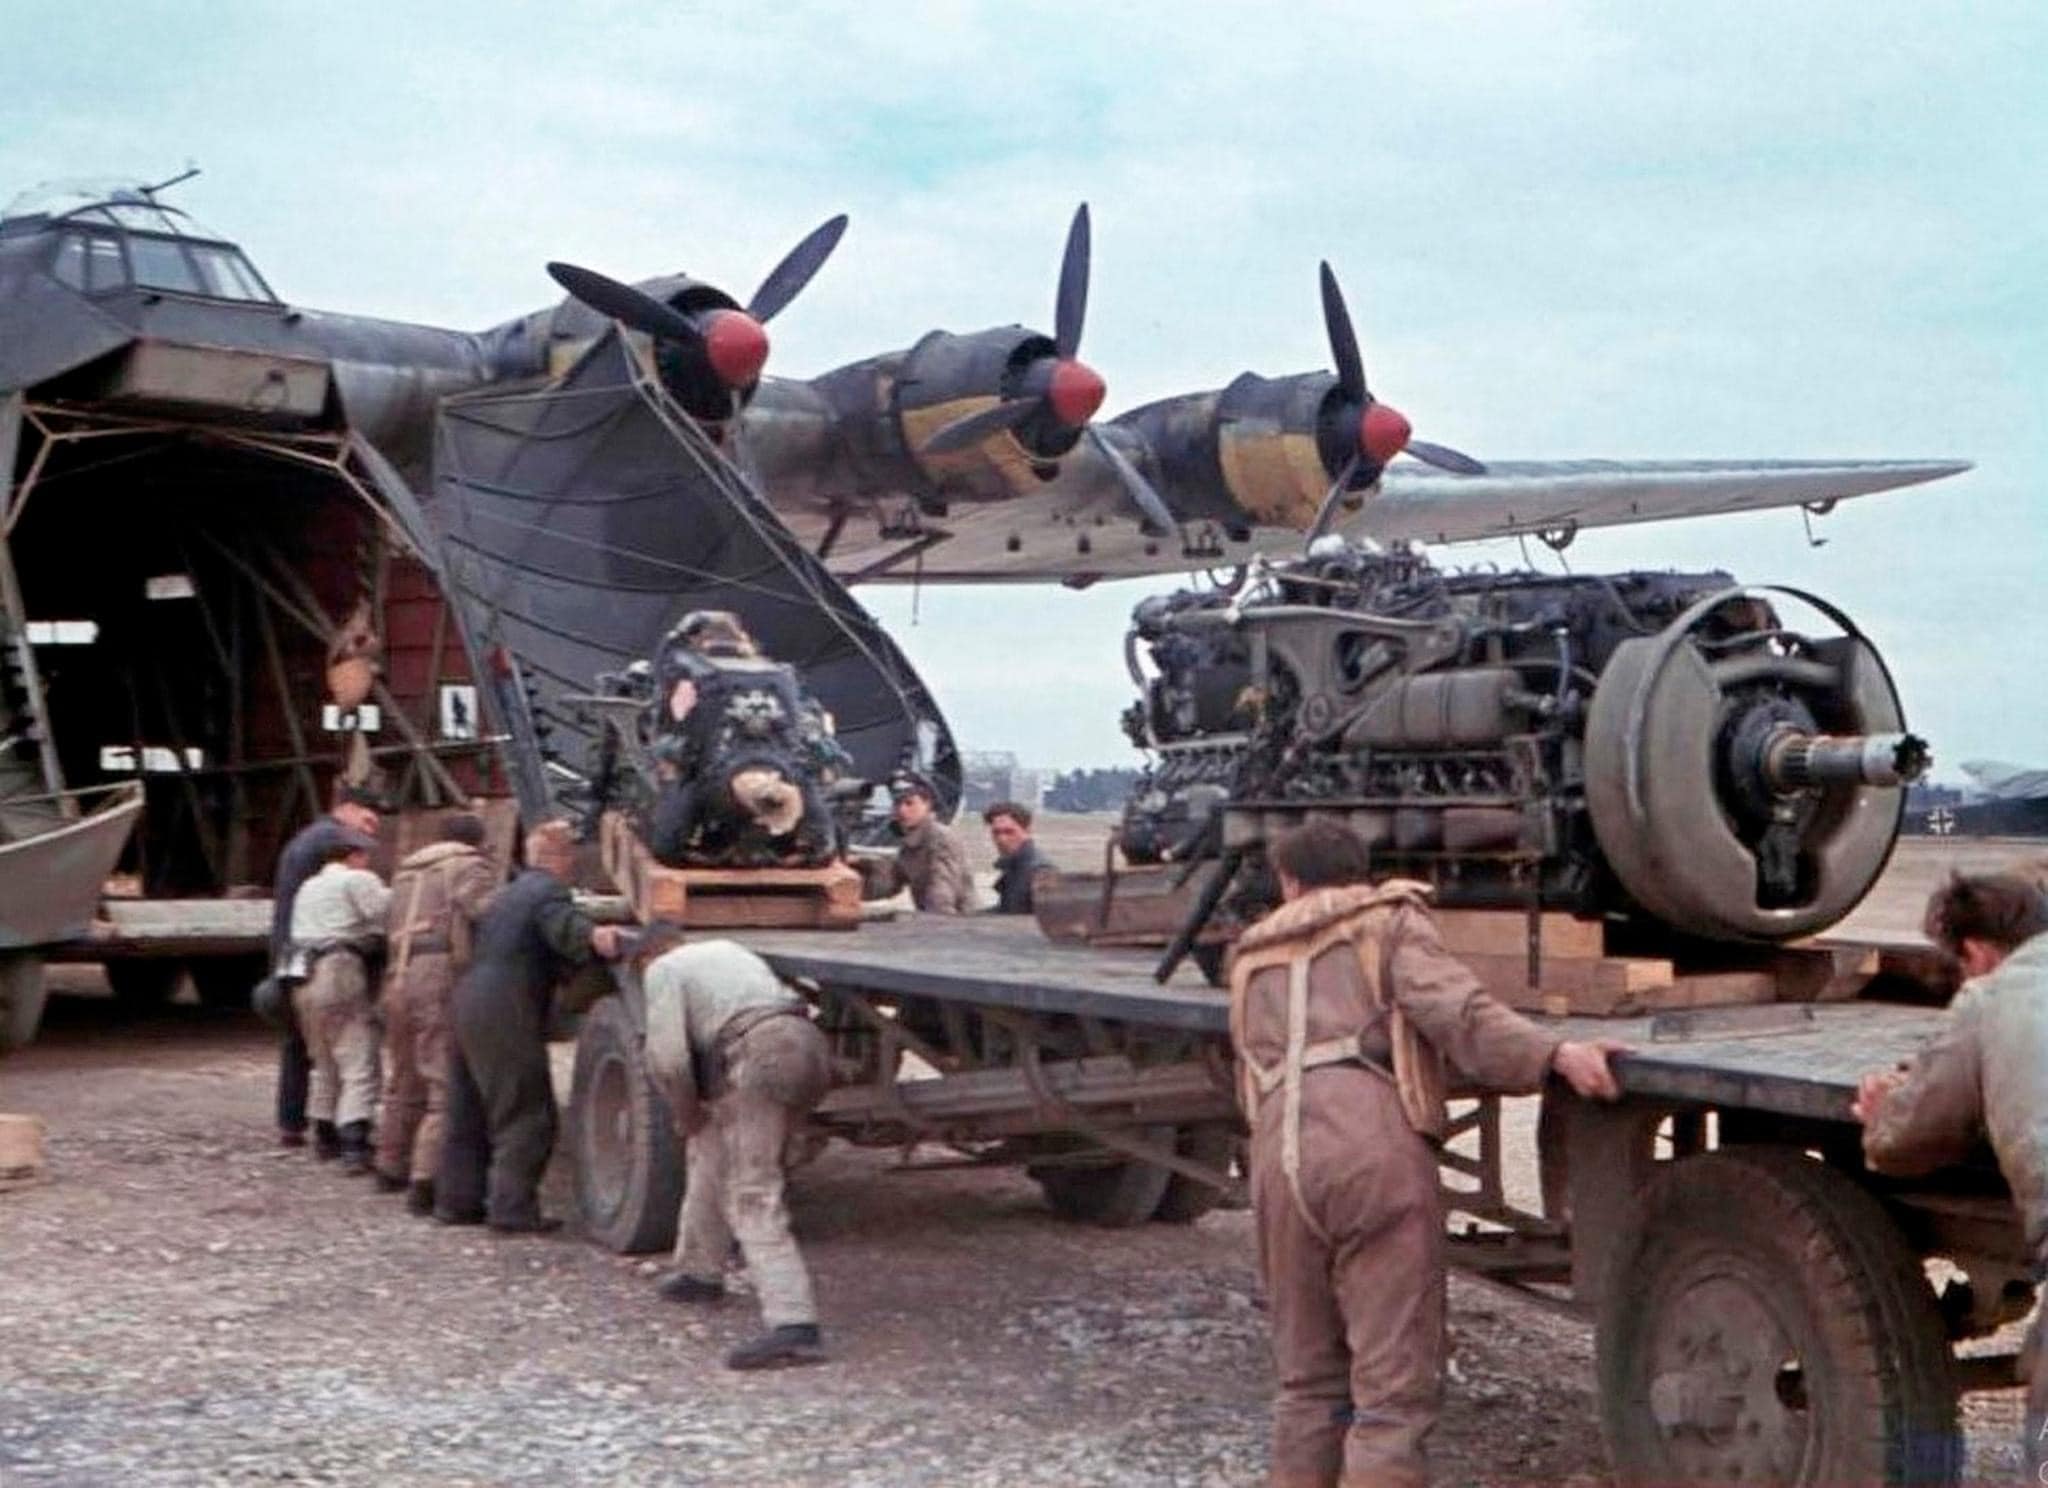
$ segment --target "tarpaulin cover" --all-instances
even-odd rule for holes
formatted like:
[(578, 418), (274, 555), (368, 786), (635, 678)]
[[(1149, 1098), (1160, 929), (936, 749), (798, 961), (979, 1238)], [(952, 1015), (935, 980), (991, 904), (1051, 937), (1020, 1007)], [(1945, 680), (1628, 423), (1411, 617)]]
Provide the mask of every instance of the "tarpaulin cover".
[[(524, 688), (497, 688), (500, 707), (529, 716), (506, 718), (517, 751), (538, 735), (558, 763), (543, 773), (551, 793), (574, 783), (562, 770), (583, 771), (595, 732), (558, 701), (566, 694), (591, 694), (599, 674), (652, 656), (661, 638), (689, 610), (728, 610), (740, 616), (766, 655), (792, 665), (836, 720), (839, 737), (865, 778), (879, 782), (906, 765), (931, 773), (947, 812), (958, 802), (961, 774), (952, 738), (929, 692), (883, 629), (793, 537), (735, 467), (647, 376), (616, 328), (607, 332), (561, 383), (541, 392), (471, 396), (449, 402), (438, 417), (434, 498), (448, 582), (473, 651), (487, 670), (497, 646), (509, 653)], [(527, 797), (539, 770), (518, 769), (523, 806), (538, 809)]]

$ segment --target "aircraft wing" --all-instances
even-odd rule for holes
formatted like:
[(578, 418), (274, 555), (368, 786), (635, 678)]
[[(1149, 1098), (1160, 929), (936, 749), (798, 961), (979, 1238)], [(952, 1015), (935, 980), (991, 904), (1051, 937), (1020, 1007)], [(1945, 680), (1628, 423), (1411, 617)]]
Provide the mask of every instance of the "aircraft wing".
[(1488, 462), (1484, 476), (1458, 475), (1403, 459), (1390, 467), (1357, 516), (1342, 523), (1345, 531), (1378, 539), (1444, 543), (1542, 533), (1570, 535), (1575, 530), (1798, 505), (1825, 507), (1842, 500), (1943, 478), (1972, 468), (1962, 460), (1886, 461), (1646, 461)]
[[(1485, 476), (1458, 475), (1401, 459), (1336, 527), (1351, 538), (1443, 544), (1528, 534), (1568, 537), (1580, 529), (1800, 505), (1822, 510), (1849, 498), (1940, 479), (1972, 468), (1968, 461), (1490, 461)], [(1079, 586), (1106, 579), (1174, 574), (1241, 563), (1256, 553), (1297, 554), (1304, 536), (1291, 528), (1260, 526), (1236, 536), (1211, 519), (1187, 523), (1182, 541), (1142, 534), (1131, 501), (1084, 455), (1076, 455), (1061, 480), (1034, 494), (1006, 501), (959, 506), (930, 522), (923, 538), (884, 538), (860, 523), (851, 524), (832, 549), (830, 566), (845, 582), (1058, 583)], [(823, 542), (824, 514), (793, 508), (780, 514), (814, 551)], [(1175, 490), (1163, 482), (1160, 489), (1171, 506)]]
[(2048, 798), (2048, 769), (2016, 765), (2001, 761), (1969, 760), (1961, 762), (1961, 769), (1979, 792), (1992, 799), (2004, 801), (2034, 800)]

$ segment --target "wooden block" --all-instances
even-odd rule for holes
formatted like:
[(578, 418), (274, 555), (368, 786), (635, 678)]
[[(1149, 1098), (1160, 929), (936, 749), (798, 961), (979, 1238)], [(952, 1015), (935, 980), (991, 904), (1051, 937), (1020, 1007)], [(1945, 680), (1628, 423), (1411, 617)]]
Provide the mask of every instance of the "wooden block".
[(0, 1114), (0, 1184), (19, 1184), (33, 1181), (41, 1176), (44, 1165), (43, 1145), (45, 1125), (39, 1116)]
[(1048, 939), (1103, 944), (1109, 936), (1124, 945), (1167, 945), (1184, 924), (1211, 871), (1204, 867), (1176, 889), (1174, 882), (1183, 871), (1177, 866), (1148, 866), (1120, 869), (1107, 878), (1101, 874), (1049, 874), (1034, 881), (1034, 915)]
[(657, 862), (620, 813), (606, 813), (600, 824), (600, 849), (605, 870), (640, 921), (664, 920), (689, 928), (791, 927), (798, 928), (854, 928), (862, 918), (861, 879), (857, 872), (842, 862), (815, 868), (669, 868)]
[(1541, 985), (1528, 984), (1526, 956), (1483, 956), (1459, 954), (1458, 959), (1473, 970), (1487, 992), (1513, 1008), (1550, 1014), (1611, 1015), (1627, 1009), (1649, 1006), (1674, 983), (1672, 963), (1654, 958), (1548, 958), (1542, 964)]
[[(1435, 917), (1447, 949), (1462, 959), (1470, 956), (1527, 957), (1529, 917), (1523, 912), (1495, 910), (1449, 910), (1437, 910)], [(1600, 958), (1605, 954), (1605, 932), (1603, 922), (1547, 911), (1538, 916), (1541, 956), (1547, 961), (1553, 958), (1588, 960)]]

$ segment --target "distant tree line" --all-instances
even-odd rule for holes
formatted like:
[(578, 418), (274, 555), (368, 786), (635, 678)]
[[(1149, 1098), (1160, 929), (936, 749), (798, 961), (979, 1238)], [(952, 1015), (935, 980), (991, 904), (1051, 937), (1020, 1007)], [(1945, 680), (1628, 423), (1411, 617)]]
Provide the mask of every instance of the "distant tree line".
[(1046, 809), (1074, 812), (1121, 811), (1141, 775), (1133, 768), (1118, 767), (1069, 770), (1055, 774), (1041, 798)]

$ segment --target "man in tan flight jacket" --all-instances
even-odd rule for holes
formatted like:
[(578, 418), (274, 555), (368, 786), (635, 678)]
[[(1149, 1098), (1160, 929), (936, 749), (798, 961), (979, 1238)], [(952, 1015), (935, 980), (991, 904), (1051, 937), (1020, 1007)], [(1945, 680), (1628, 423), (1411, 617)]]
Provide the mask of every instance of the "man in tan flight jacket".
[(1553, 1070), (1583, 1095), (1612, 1099), (1619, 1092), (1607, 1062), (1619, 1044), (1564, 1042), (1482, 993), (1473, 974), (1444, 950), (1420, 883), (1369, 883), (1370, 853), (1364, 842), (1342, 825), (1314, 820), (1279, 839), (1270, 852), (1285, 901), (1238, 940), (1233, 956), (1231, 1023), (1251, 1141), (1251, 1188), (1278, 1375), (1269, 1483), (1277, 1488), (1423, 1484), (1426, 1478), (1424, 1446), (1438, 1412), (1444, 1353), (1445, 1261), (1435, 1142), (1443, 1132), (1446, 1063), (1467, 1087), (1533, 1092)]
[(388, 963), (382, 1002), (385, 1023), (384, 1078), (376, 1161), (378, 1187), (389, 1192), (408, 1191), (408, 1209), (429, 1218), (434, 1209), (434, 1183), (445, 1133), (452, 988), (469, 963), (475, 928), (499, 885), (499, 876), (482, 850), (486, 834), (482, 818), (462, 811), (442, 820), (441, 839), (406, 856), (394, 873), (387, 931)]

